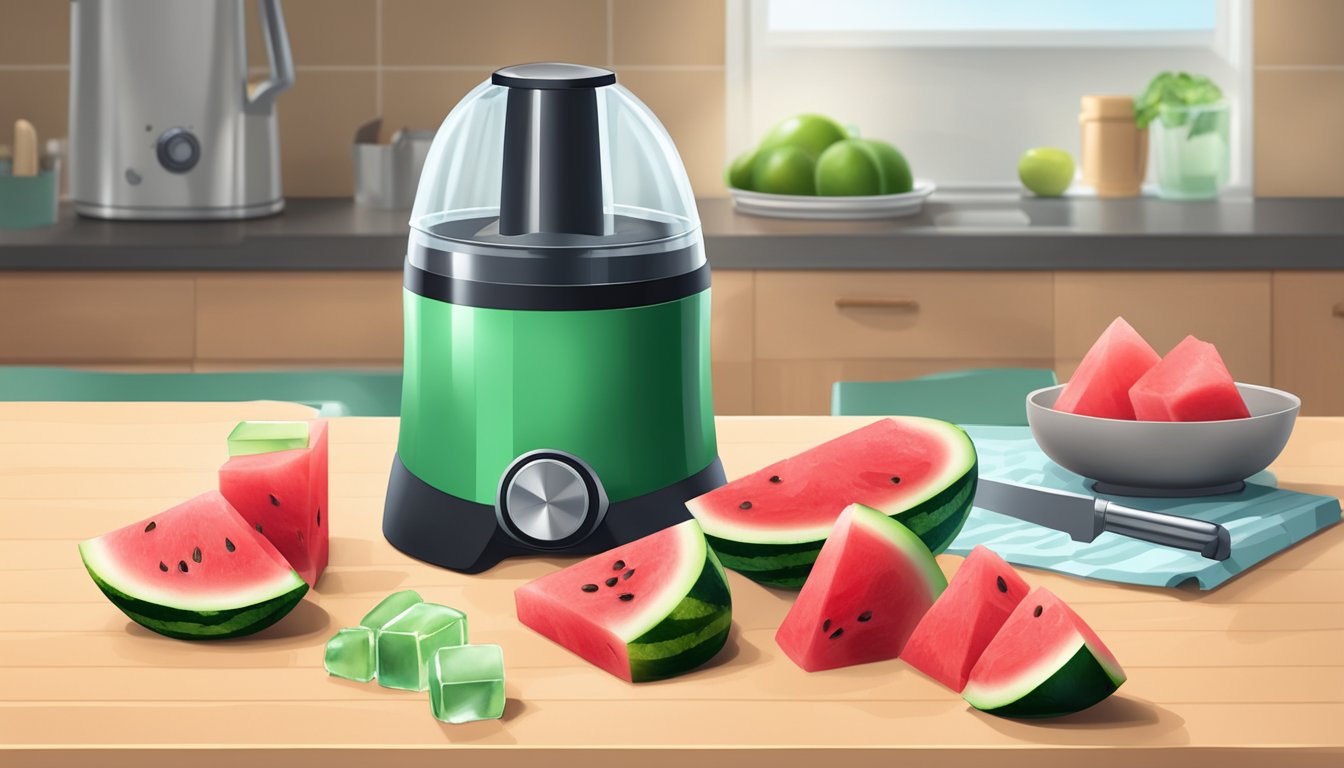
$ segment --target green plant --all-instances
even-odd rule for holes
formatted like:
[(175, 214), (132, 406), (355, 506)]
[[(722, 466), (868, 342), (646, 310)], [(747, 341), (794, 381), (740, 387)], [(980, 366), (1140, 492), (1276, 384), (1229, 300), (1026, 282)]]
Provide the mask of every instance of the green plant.
[[(1222, 99), (1222, 90), (1207, 77), (1185, 73), (1162, 72), (1152, 79), (1143, 93), (1136, 101), (1134, 108), (1136, 124), (1140, 130), (1146, 129), (1153, 120), (1160, 116), (1164, 125), (1170, 128), (1182, 126), (1190, 116), (1186, 108), (1217, 103)], [(1193, 136), (1216, 129), (1217, 114), (1206, 113), (1198, 116), (1189, 134)]]

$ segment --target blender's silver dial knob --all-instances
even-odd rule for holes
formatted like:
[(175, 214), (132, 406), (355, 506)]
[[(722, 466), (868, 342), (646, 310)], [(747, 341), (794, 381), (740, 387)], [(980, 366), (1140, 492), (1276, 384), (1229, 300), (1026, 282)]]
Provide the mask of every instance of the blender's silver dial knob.
[(608, 503), (606, 495), (592, 470), (578, 458), (560, 451), (545, 450), (531, 452), (516, 459), (502, 477), (497, 510), (498, 521), (509, 535), (522, 543), (541, 548), (561, 547), (582, 540), (600, 524)]
[(200, 143), (196, 136), (185, 128), (175, 127), (167, 130), (158, 138), (156, 148), (157, 159), (164, 168), (173, 173), (185, 173), (193, 168), (200, 160)]

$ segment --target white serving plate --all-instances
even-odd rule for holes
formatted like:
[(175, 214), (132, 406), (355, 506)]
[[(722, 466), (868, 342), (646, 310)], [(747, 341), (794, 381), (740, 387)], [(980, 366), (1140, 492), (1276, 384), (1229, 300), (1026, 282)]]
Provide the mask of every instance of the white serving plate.
[(937, 188), (932, 181), (916, 180), (912, 191), (898, 194), (867, 196), (822, 196), (780, 195), (730, 188), (729, 192), (738, 211), (748, 214), (771, 217), (820, 220), (867, 219), (891, 218), (916, 215), (920, 212), (925, 201)]

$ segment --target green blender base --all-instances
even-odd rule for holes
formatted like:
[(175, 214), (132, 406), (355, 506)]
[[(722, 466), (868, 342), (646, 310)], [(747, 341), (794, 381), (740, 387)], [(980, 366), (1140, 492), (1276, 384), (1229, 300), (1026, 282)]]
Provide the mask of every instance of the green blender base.
[[(383, 535), (397, 549), (419, 560), (467, 574), (483, 572), (510, 556), (556, 553), (558, 548), (526, 545), (508, 534), (501, 526), (495, 508), (453, 496), (429, 485), (410, 471), (397, 454), (393, 462), (383, 518)], [(716, 457), (710, 464), (690, 477), (651, 493), (609, 504), (601, 523), (579, 542), (566, 543), (562, 550), (565, 556), (596, 554), (643, 537), (691, 518), (683, 503), (722, 485), (727, 481), (720, 460)]]

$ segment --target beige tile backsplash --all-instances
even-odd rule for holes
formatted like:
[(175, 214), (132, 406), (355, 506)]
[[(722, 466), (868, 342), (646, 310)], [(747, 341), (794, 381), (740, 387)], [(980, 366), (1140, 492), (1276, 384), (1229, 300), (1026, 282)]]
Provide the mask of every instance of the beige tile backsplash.
[[(345, 196), (351, 193), (350, 143), (356, 126), (382, 113), (388, 132), (404, 126), (433, 129), (464, 94), (496, 67), (518, 61), (555, 59), (614, 66), (621, 80), (653, 108), (671, 132), (699, 195), (723, 195), (724, 130), (724, 0), (283, 0), (298, 71), (296, 88), (279, 99), (285, 191), (292, 196)], [(1344, 0), (1254, 0), (1256, 193), (1265, 196), (1344, 196)], [(67, 0), (0, 0), (0, 109), (0, 137), (18, 116), (33, 120), (43, 137), (66, 133), (69, 42)], [(254, 18), (248, 23), (252, 66), (265, 67), (265, 56)]]

